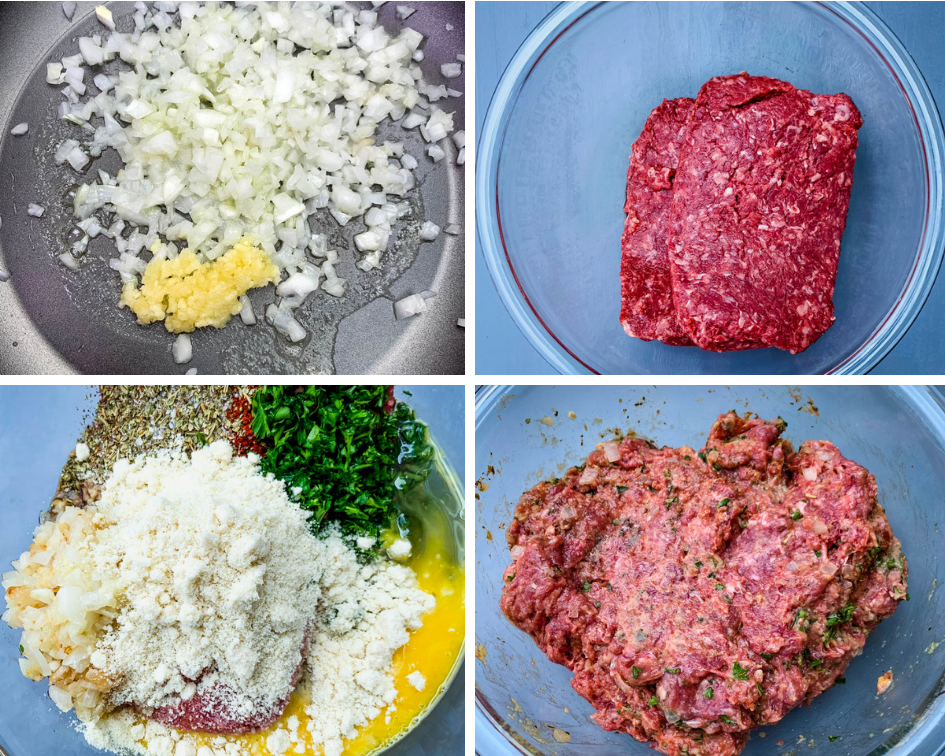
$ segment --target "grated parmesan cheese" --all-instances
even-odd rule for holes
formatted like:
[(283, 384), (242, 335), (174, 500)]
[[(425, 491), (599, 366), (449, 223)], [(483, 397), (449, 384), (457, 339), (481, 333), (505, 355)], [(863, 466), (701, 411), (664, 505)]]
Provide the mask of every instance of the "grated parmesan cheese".
[(124, 682), (110, 693), (112, 704), (156, 708), (192, 698), (197, 693), (213, 697), (229, 713), (244, 719), (280, 710), (292, 687), (292, 679), (301, 661), (301, 648), (318, 600), (324, 547), (310, 532), (304, 512), (288, 500), (281, 481), (258, 474), (257, 457), (233, 457), (229, 444), (220, 440), (194, 452), (190, 460), (177, 453), (117, 463), (97, 505), (99, 530), (87, 553), (98, 572), (116, 582), (126, 598), (118, 618), (99, 643), (91, 663)]

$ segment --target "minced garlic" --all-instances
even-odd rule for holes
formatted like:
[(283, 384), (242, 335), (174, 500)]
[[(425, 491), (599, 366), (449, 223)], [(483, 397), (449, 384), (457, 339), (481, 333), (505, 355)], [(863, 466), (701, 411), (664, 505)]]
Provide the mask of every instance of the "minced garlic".
[(166, 329), (173, 333), (186, 333), (201, 327), (211, 326), (222, 329), (241, 309), (240, 298), (250, 289), (279, 281), (279, 270), (262, 250), (244, 238), (217, 260), (202, 264), (193, 251), (184, 249), (174, 260), (155, 258), (148, 263), (139, 288), (132, 283), (126, 284), (123, 290), (120, 304), (127, 307), (138, 316), (138, 323), (145, 324), (164, 320)]

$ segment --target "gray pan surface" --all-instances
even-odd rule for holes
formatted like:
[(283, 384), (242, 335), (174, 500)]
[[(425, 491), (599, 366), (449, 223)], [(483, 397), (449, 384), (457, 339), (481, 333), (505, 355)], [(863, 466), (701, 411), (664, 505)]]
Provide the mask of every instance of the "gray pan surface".
[[(58, 88), (45, 83), (45, 63), (78, 52), (77, 37), (103, 32), (91, 2), (80, 2), (71, 23), (64, 16), (59, 2), (1, 2), (0, 15), (0, 270), (9, 272), (10, 281), (0, 282), (0, 374), (169, 374), (196, 368), (200, 374), (461, 374), (464, 369), (464, 330), (455, 324), (465, 311), (464, 237), (441, 234), (434, 243), (419, 244), (418, 229), (424, 219), (464, 226), (464, 168), (455, 165), (457, 151), (449, 138), (442, 143), (448, 156), (434, 167), (416, 130), (406, 133), (391, 124), (379, 134), (402, 141), (421, 164), (416, 172), (419, 187), (410, 198), (415, 211), (395, 232), (381, 268), (366, 274), (356, 269), (351, 237), (365, 229), (360, 221), (342, 229), (328, 216), (314, 218), (314, 226), (328, 235), (340, 255), (339, 276), (348, 280), (348, 296), (339, 300), (318, 291), (295, 314), (310, 336), (293, 346), (263, 322), (247, 328), (236, 317), (225, 329), (203, 329), (193, 334), (194, 358), (188, 365), (176, 366), (170, 353), (174, 338), (159, 322), (142, 328), (128, 309), (119, 309), (120, 279), (107, 265), (115, 253), (111, 239), (94, 238), (79, 272), (69, 272), (56, 257), (73, 241), (69, 192), (83, 179), (69, 167), (56, 165), (51, 155), (64, 138), (80, 138), (80, 129), (57, 119)], [(417, 2), (416, 11), (405, 23), (397, 19), (394, 2), (379, 8), (380, 22), (393, 33), (406, 24), (425, 35), (423, 69), (427, 81), (465, 92), (465, 76), (447, 81), (441, 77), (440, 66), (465, 51), (463, 2)], [(428, 313), (397, 322), (393, 316), (392, 302), (427, 289), (438, 293)], [(130, 30), (134, 3), (108, 3), (120, 31)], [(250, 294), (258, 317), (275, 297), (273, 286)], [(456, 129), (464, 128), (464, 97), (439, 102), (445, 110), (455, 110)], [(90, 166), (115, 172), (121, 165), (116, 153), (109, 151)], [(44, 205), (46, 214), (38, 219), (26, 215), (28, 202)], [(9, 129), (24, 120), (30, 127), (27, 136), (12, 137)]]

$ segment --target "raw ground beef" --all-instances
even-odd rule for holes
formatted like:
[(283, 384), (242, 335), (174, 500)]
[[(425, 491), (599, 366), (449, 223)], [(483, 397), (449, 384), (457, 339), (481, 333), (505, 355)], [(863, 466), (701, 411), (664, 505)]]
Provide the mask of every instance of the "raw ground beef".
[(245, 696), (223, 683), (217, 682), (208, 683), (206, 679), (196, 681), (197, 691), (190, 699), (178, 701), (175, 705), (154, 709), (149, 718), (179, 730), (226, 735), (238, 735), (265, 730), (277, 722), (288, 705), (293, 691), (301, 678), (308, 653), (312, 631), (311, 626), (304, 636), (298, 664), (293, 674), (288, 690), (282, 698), (273, 702), (262, 702), (254, 706), (247, 706)]
[(668, 255), (666, 246), (673, 192), (673, 183), (685, 130), (694, 102), (690, 97), (664, 101), (649, 116), (641, 134), (633, 146), (627, 178), (627, 191), (624, 211), (627, 215), (621, 244), (622, 256), (620, 273), (622, 302), (621, 323), (627, 334), (648, 341), (655, 339), (671, 345), (692, 345), (692, 341), (676, 320), (671, 287)]
[(718, 418), (703, 449), (657, 447), (634, 437), (607, 443), (559, 480), (542, 483), (523, 495), (508, 533), (513, 561), (504, 574), (501, 608), (511, 622), (531, 636), (550, 659), (573, 670), (572, 686), (597, 709), (592, 718), (606, 730), (623, 731), (671, 756), (732, 756), (740, 752), (751, 729), (778, 721), (791, 709), (814, 698), (841, 677), (852, 657), (861, 650), (870, 631), (906, 597), (907, 564), (877, 498), (874, 477), (827, 441), (808, 441), (796, 453), (781, 434), (786, 424), (725, 414)]
[(859, 128), (863, 119), (847, 95), (816, 95), (780, 80), (741, 75), (711, 78), (698, 93), (681, 150), (674, 189), (668, 244), (676, 317), (697, 345), (706, 350), (725, 351), (771, 345), (795, 354), (804, 350), (825, 332), (834, 320), (832, 299), (842, 236), (848, 207)]

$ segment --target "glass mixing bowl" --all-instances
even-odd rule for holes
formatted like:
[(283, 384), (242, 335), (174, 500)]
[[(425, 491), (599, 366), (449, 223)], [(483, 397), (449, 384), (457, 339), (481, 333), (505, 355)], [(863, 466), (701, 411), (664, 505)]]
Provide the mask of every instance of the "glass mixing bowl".
[[(782, 415), (789, 423), (785, 436), (797, 445), (808, 439), (828, 439), (876, 476), (881, 503), (909, 561), (909, 600), (871, 634), (862, 655), (851, 662), (846, 674), (847, 684), (833, 687), (807, 707), (793, 709), (780, 723), (754, 732), (743, 756), (876, 756), (888, 752), (897, 756), (934, 756), (945, 746), (945, 674), (945, 605), (937, 591), (945, 570), (945, 399), (937, 390), (918, 387), (702, 387), (533, 386), (489, 388), (478, 393), (476, 412), (476, 576), (476, 747), (481, 756), (528, 754), (532, 756), (640, 756), (655, 753), (627, 735), (605, 732), (588, 719), (594, 709), (570, 687), (571, 672), (549, 661), (531, 639), (507, 622), (498, 606), (504, 568), (511, 562), (504, 535), (522, 491), (584, 460), (598, 441), (632, 429), (660, 444), (700, 446), (718, 414), (734, 407), (739, 413), (749, 409), (766, 418)], [(876, 696), (877, 677), (892, 668), (895, 682), (883, 696)]]
[[(940, 267), (945, 239), (942, 122), (926, 83), (907, 51), (875, 14), (858, 3), (621, 3), (562, 3), (531, 33), (506, 69), (489, 106), (480, 137), (476, 174), (477, 228), (485, 260), (500, 295), (520, 329), (552, 366), (563, 373), (642, 374), (768, 374), (865, 373), (898, 342), (920, 311)], [(619, 262), (628, 157), (650, 111), (665, 98), (692, 97), (711, 76), (743, 72), (780, 78), (817, 93), (848, 93), (864, 116), (834, 299), (837, 322), (814, 344), (799, 356), (773, 349), (717, 354), (629, 338), (620, 327)]]
[[(0, 386), (0, 522), (0, 573), (10, 570), (9, 563), (27, 548), (42, 511), (49, 507), (64, 463), (95, 409), (99, 394), (89, 386)], [(32, 682), (21, 675), (17, 662), (17, 644), (20, 632), (0, 623), (0, 756), (102, 756), (106, 753), (90, 746), (76, 730), (76, 716), (60, 712), (48, 697), (46, 683)], [(460, 752), (465, 738), (464, 654), (461, 650), (439, 693), (422, 714), (396, 740), (372, 753), (388, 756), (412, 756), (440, 753), (443, 746)], [(465, 475), (465, 402), (463, 386), (396, 386), (397, 398), (408, 403), (428, 426), (431, 434), (458, 479), (455, 484), (463, 492)], [(464, 512), (451, 512), (457, 554), (462, 558), (464, 546)], [(0, 612), (5, 607), (0, 597)]]

